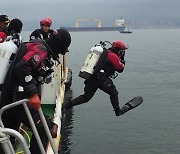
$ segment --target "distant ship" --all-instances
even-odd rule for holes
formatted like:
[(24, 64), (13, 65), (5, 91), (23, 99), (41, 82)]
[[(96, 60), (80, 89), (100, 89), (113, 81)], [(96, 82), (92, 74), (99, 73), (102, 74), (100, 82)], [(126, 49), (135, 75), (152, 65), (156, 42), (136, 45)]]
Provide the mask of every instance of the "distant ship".
[[(132, 33), (132, 31), (129, 31), (129, 30), (126, 24), (125, 25), (125, 20), (121, 18), (122, 19), (117, 19), (114, 25), (110, 27), (102, 27), (101, 24), (101, 20), (99, 19), (80, 19), (76, 20), (76, 26), (74, 27), (62, 27), (60, 28), (64, 28), (71, 32), (76, 32), (91, 31), (119, 31), (121, 33)], [(79, 27), (79, 21), (98, 21), (98, 26), (96, 27)]]
[(132, 33), (132, 31), (130, 31), (127, 27), (122, 31), (118, 31), (121, 33)]

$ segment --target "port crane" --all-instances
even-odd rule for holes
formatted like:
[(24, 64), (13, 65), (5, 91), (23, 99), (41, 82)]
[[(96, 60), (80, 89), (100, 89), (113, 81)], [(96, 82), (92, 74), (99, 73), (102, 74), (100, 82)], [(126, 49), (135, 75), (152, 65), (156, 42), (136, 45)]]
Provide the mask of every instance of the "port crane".
[(76, 27), (79, 28), (79, 22), (84, 21), (97, 21), (98, 23), (98, 27), (102, 27), (102, 23), (100, 19), (76, 19)]

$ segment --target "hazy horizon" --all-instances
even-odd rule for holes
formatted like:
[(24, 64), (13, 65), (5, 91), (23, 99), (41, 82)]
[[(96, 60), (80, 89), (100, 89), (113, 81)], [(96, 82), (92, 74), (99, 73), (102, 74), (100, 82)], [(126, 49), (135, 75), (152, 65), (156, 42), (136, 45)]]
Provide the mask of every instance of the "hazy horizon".
[[(126, 1), (120, 0), (98, 0), (100, 1), (92, 0), (48, 0), (12, 0), (14, 1), (6, 0), (1, 0), (0, 10), (1, 10), (0, 14), (7, 14), (10, 19), (17, 18), (21, 19), (24, 23), (24, 27), (39, 27), (39, 22), (42, 18), (49, 17), (52, 19), (53, 23), (52, 27), (67, 26), (75, 26), (76, 19), (92, 19), (97, 18), (102, 20), (102, 26), (110, 26), (115, 23), (115, 19), (124, 18), (127, 23), (132, 22), (143, 22), (154, 23), (159, 22), (180, 23), (180, 19), (179, 12), (180, 1), (178, 0), (127, 0)], [(96, 23), (88, 23), (83, 22), (80, 24), (98, 24)]]

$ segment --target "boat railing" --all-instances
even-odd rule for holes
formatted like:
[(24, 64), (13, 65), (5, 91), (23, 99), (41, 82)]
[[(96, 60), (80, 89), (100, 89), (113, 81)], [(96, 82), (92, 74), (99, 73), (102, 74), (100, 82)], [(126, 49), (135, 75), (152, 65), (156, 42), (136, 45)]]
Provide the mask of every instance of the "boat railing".
[[(2, 119), (2, 115), (4, 112), (5, 111), (9, 109), (17, 106), (22, 104), (24, 108), (26, 114), (30, 124), (33, 132), (37, 141), (39, 148), (42, 154), (44, 154), (46, 153), (41, 140), (38, 132), (34, 122), (31, 114), (28, 107), (27, 102), (30, 100), (26, 99), (25, 99), (18, 101), (11, 104), (5, 106), (0, 109), (0, 127), (4, 128), (4, 125)], [(46, 134), (51, 145), (53, 150), (54, 154), (56, 154), (58, 153), (53, 140), (49, 129), (45, 118), (43, 112), (41, 108), (38, 111), (40, 117), (43, 125), (46, 132)], [(4, 151), (8, 151), (8, 150), (12, 151), (9, 153), (14, 153), (14, 150), (12, 145), (10, 141), (10, 140), (4, 144), (1, 143), (2, 146)], [(1, 129), (0, 131), (1, 133)]]
[(26, 154), (30, 154), (30, 152), (28, 148), (27, 144), (24, 138), (19, 132), (12, 129), (6, 128), (4, 128), (0, 127), (0, 142), (2, 146), (4, 151), (7, 154), (11, 154), (9, 153), (15, 154), (15, 152), (13, 148), (11, 143), (10, 142), (10, 136), (8, 135), (14, 136), (21, 144), (24, 150), (24, 153)]

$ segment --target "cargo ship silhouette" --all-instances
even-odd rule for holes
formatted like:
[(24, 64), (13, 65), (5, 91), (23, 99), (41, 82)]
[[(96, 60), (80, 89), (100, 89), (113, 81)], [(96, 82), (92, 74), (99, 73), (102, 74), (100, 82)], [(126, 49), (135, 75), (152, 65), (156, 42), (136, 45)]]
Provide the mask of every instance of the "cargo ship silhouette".
[[(102, 27), (102, 23), (100, 19), (77, 19), (76, 22), (76, 26), (74, 27), (62, 27), (60, 28), (64, 28), (71, 32), (76, 32), (91, 31), (119, 31), (121, 33), (131, 33), (133, 32), (129, 30), (126, 24), (124, 19), (122, 18), (120, 19), (116, 19), (116, 21), (114, 25), (110, 27)], [(79, 22), (81, 22), (82, 21), (96, 21), (98, 22), (98, 26), (96, 27), (81, 27), (79, 26)]]

